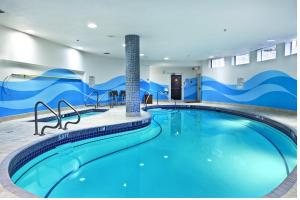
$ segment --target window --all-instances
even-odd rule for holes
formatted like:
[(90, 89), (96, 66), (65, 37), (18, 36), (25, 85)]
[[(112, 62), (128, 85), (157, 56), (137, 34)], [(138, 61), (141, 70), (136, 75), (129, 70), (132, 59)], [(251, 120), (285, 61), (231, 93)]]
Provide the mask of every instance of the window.
[(241, 65), (250, 63), (250, 57), (249, 53), (246, 54), (234, 56), (232, 58), (232, 65)]
[(215, 59), (212, 59), (210, 65), (211, 63), (211, 68), (225, 67), (223, 66), (225, 66), (225, 62), (224, 58), (219, 58)]
[(287, 56), (292, 55), (297, 53), (297, 40), (295, 39), (289, 42), (285, 43), (285, 56)]
[(258, 62), (274, 59), (276, 59), (276, 45), (275, 45), (271, 47), (270, 47), (257, 50), (257, 60)]

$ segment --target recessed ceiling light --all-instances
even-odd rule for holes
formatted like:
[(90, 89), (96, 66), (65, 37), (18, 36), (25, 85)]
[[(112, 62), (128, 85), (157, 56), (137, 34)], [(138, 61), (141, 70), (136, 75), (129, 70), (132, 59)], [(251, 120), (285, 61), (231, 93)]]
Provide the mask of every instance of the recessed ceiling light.
[(139, 55), (142, 57), (145, 55), (142, 53)]
[(267, 42), (275, 42), (275, 40), (274, 39), (271, 39), (267, 40)]
[(165, 57), (162, 59), (166, 60), (169, 60), (169, 57)]
[(211, 59), (215, 57), (214, 56), (210, 56), (207, 58)]
[(34, 34), (36, 32), (33, 30), (26, 30), (25, 32), (29, 34)]
[(122, 44), (123, 47), (127, 46), (125, 45), (127, 44)]
[(87, 26), (92, 29), (98, 28), (96, 27), (98, 26), (94, 23), (88, 23), (88, 25)]

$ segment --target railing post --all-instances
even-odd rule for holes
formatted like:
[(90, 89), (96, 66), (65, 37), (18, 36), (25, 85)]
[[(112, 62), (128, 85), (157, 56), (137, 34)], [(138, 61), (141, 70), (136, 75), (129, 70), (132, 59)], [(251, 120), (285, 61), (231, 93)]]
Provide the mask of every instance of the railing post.
[(58, 104), (58, 109), (59, 123), (59, 129), (62, 129), (62, 121), (61, 112), (60, 105), (61, 101), (59, 101)]
[[(35, 110), (35, 131), (34, 135), (38, 135), (41, 136), (45, 135), (44, 132), (45, 129), (48, 128), (58, 128), (59, 126), (60, 121), (60, 117), (56, 114), (54, 110), (49, 107), (48, 105), (41, 101), (37, 101), (39, 102), (36, 102), (34, 112)], [(37, 109), (39, 104), (42, 104), (43, 105), (50, 111), (54, 114), (58, 121), (56, 125), (54, 126), (50, 126), (46, 125), (41, 129), (41, 133), (39, 135), (38, 128), (38, 120)]]
[(34, 135), (39, 135), (38, 130), (38, 125), (37, 112), (37, 107), (39, 103), (38, 101), (35, 105), (35, 110), (34, 108), (35, 114), (35, 131)]
[(99, 92), (97, 90), (97, 97), (96, 108), (98, 108), (99, 98)]
[(74, 124), (78, 124), (80, 121), (80, 115), (76, 109), (69, 103), (63, 99), (58, 102), (58, 108), (59, 114), (58, 116), (61, 129), (62, 127), (61, 109), (61, 103), (65, 103), (68, 106), (77, 114), (78, 118), (79, 119), (75, 122), (71, 122), (71, 121), (66, 122), (64, 128), (62, 129), (67, 130), (67, 126), (69, 123)]

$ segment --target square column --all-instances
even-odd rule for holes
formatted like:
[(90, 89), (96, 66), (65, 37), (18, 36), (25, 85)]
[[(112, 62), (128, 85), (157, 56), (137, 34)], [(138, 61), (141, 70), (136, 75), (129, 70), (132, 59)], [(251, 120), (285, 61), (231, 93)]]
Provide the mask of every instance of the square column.
[(127, 35), (126, 34), (125, 39), (126, 67), (126, 116), (131, 117), (141, 116), (140, 115), (140, 67), (139, 46), (139, 36), (137, 35)]

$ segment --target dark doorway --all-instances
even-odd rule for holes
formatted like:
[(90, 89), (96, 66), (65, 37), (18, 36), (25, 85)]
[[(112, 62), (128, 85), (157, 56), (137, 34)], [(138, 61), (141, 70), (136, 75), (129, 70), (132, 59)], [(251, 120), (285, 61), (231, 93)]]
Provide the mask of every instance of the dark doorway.
[(181, 98), (182, 86), (182, 75), (171, 75), (171, 98), (175, 100), (181, 100), (182, 96)]

